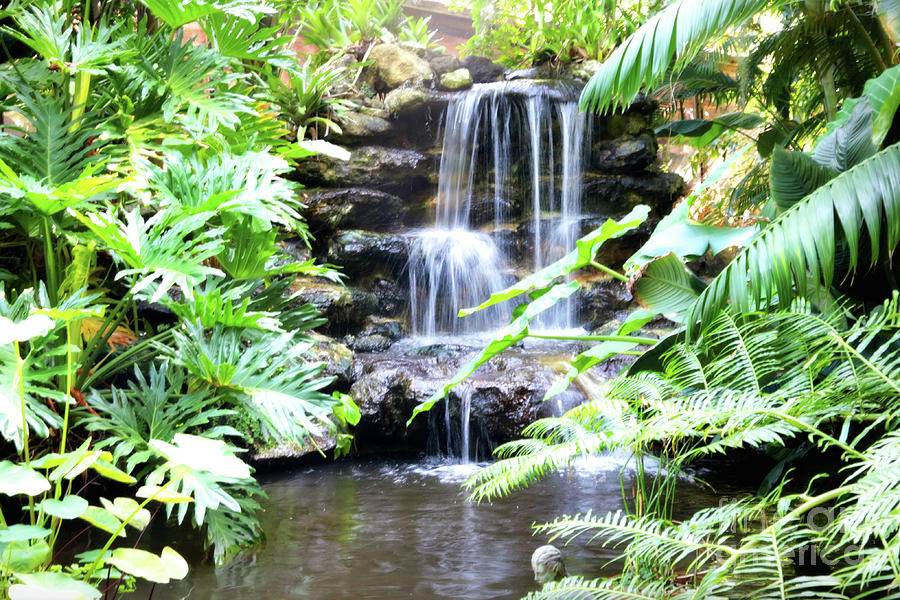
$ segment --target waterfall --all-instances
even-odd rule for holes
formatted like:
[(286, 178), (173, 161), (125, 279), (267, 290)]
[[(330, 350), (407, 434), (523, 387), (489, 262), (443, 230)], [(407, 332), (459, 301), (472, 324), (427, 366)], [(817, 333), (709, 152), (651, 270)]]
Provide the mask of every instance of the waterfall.
[[(577, 89), (523, 81), (478, 85), (452, 99), (447, 109), (442, 144), (434, 226), (414, 233), (411, 240), (408, 273), (410, 288), (410, 315), (413, 334), (428, 337), (486, 331), (503, 325), (509, 317), (509, 308), (502, 306), (459, 320), (459, 309), (476, 305), (514, 280), (516, 262), (526, 262), (529, 269), (540, 269), (572, 249), (579, 233), (582, 168), (589, 139), (585, 139), (587, 120), (577, 107)], [(530, 212), (529, 252), (518, 261), (516, 249), (500, 242), (516, 222), (516, 216), (523, 218)], [(577, 324), (571, 301), (543, 316), (537, 326), (548, 329), (570, 329)]]

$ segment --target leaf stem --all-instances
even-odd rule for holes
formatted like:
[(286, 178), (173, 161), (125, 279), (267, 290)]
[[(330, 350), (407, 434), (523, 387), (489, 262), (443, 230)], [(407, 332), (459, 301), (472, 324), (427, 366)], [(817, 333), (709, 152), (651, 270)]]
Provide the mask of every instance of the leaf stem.
[(628, 278), (614, 270), (592, 259), (590, 262), (591, 266), (613, 277), (623, 282), (627, 282)]
[(529, 333), (529, 337), (543, 339), (585, 341), (618, 342), (632, 343), (652, 346), (657, 344), (659, 340), (655, 338), (633, 336), (597, 335), (575, 336), (553, 335), (545, 335)]

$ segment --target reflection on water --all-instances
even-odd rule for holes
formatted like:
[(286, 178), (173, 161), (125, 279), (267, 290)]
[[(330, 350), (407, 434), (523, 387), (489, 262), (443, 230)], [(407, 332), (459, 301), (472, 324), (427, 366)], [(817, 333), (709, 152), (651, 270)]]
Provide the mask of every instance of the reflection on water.
[[(268, 496), (262, 521), (267, 537), (265, 545), (241, 556), (222, 568), (195, 566), (188, 580), (157, 590), (153, 597), (228, 600), (255, 598), (277, 599), (298, 598), (322, 600), (356, 599), (389, 600), (401, 598), (437, 600), (516, 599), (535, 588), (529, 564), (531, 552), (547, 539), (530, 535), (532, 523), (589, 510), (601, 513), (622, 508), (619, 478), (622, 462), (612, 458), (600, 458), (580, 463), (570, 474), (558, 475), (504, 500), (478, 505), (469, 502), (460, 486), (478, 466), (430, 462), (352, 462), (326, 465), (278, 476), (263, 483)], [(612, 551), (575, 544), (562, 548), (571, 574), (598, 575), (615, 555)], [(687, 513), (713, 502), (711, 497), (686, 480), (679, 491), (679, 513)]]

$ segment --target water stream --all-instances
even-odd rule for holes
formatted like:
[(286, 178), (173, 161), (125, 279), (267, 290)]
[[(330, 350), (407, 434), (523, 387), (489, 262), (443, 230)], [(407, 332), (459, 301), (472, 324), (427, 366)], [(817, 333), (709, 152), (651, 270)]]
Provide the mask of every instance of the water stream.
[[(262, 517), (267, 543), (219, 569), (196, 565), (188, 580), (157, 589), (155, 598), (203, 600), (244, 600), (251, 598), (330, 600), (458, 600), (517, 599), (536, 588), (529, 565), (531, 552), (547, 538), (533, 535), (530, 524), (589, 510), (602, 513), (623, 507), (618, 477), (623, 461), (608, 457), (581, 461), (571, 473), (554, 476), (530, 489), (493, 503), (471, 504), (460, 486), (477, 467), (437, 461), (385, 462), (344, 462), (283, 474), (263, 482), (268, 496)], [(603, 565), (617, 556), (615, 551), (577, 543), (563, 549), (570, 572), (589, 576), (616, 572), (616, 564)], [(684, 515), (715, 502), (711, 495), (686, 480), (679, 491), (679, 514)], [(190, 553), (190, 539), (176, 549)]]

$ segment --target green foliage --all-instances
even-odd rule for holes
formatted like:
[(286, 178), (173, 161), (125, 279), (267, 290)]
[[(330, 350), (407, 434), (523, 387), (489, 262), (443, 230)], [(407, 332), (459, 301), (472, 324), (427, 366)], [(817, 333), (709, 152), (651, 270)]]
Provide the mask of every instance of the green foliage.
[(518, 67), (551, 60), (562, 63), (578, 60), (603, 60), (619, 41), (633, 32), (643, 19), (659, 9), (662, 3), (654, 1), (644, 2), (611, 2), (607, 1), (577, 2), (570, 0), (559, 2), (546, 2), (539, 0), (505, 0), (488, 2), (484, 0), (458, 0), (451, 6), (471, 11), (475, 33), (463, 47), (466, 53), (493, 56), (509, 67)]
[[(290, 159), (323, 151), (342, 156), (336, 146), (302, 139), (314, 124), (326, 124), (336, 106), (326, 94), (343, 73), (331, 67), (297, 66), (281, 26), (261, 24), (273, 11), (261, 4), (241, 1), (104, 3), (80, 16), (71, 6), (43, 0), (5, 8), (4, 39), (18, 42), (28, 55), (0, 65), (3, 110), (18, 114), (0, 133), (0, 234), (10, 251), (2, 259), (5, 288), (0, 301), (0, 434), (17, 453), (0, 466), (0, 490), (17, 509), (0, 528), (0, 592), (17, 597), (48, 597), (64, 587), (75, 597), (112, 597), (133, 587), (135, 577), (161, 584), (187, 575), (187, 564), (169, 548), (157, 554), (123, 544), (125, 527), (144, 530), (150, 522), (149, 503), (161, 502), (182, 521), (200, 529), (217, 565), (261, 539), (258, 515), (261, 489), (239, 454), (252, 444), (283, 440), (301, 443), (310, 435), (354, 423), (353, 400), (328, 396), (320, 390), (331, 382), (308, 356), (312, 341), (303, 333), (324, 322), (312, 306), (297, 302), (290, 277), (296, 273), (338, 278), (328, 266), (292, 258), (280, 244), (288, 236), (311, 242), (294, 184), (286, 180)], [(101, 546), (78, 555), (71, 565), (58, 565), (57, 536), (79, 518)], [(89, 503), (75, 493), (75, 479), (85, 473), (115, 483), (122, 496)], [(173, 318), (162, 326), (143, 321), (138, 305), (145, 300), (168, 307)], [(186, 39), (182, 24), (197, 21), (209, 41)], [(244, 419), (266, 439), (253, 439), (232, 426)], [(294, 75), (289, 88), (277, 87), (287, 68)]]
[(315, 45), (321, 50), (349, 47), (357, 43), (373, 40), (387, 34), (397, 35), (405, 22), (402, 11), (402, 3), (395, 0), (320, 0), (305, 3), (298, 11), (301, 33), (307, 42)]

